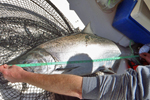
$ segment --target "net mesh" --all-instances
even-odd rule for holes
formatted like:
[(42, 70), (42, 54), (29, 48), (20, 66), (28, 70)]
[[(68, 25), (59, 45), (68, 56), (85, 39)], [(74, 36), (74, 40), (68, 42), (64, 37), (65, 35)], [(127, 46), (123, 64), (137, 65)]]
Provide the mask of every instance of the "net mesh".
[[(74, 29), (72, 25), (70, 23), (64, 16), (55, 6), (51, 1), (47, 0), (0, 0), (0, 64), (2, 64), (6, 63), (15, 58), (19, 56), (28, 50), (32, 49), (38, 45), (50, 40), (54, 39), (59, 37), (68, 35), (78, 31), (78, 30)], [(53, 100), (54, 94), (39, 88), (26, 83), (11, 83), (4, 79), (1, 73), (0, 74), (0, 100)]]

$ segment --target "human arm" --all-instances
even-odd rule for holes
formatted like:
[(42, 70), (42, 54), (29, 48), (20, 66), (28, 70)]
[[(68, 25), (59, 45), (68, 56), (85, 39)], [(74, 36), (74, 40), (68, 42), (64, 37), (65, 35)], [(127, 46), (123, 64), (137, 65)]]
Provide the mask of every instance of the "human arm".
[(37, 74), (29, 72), (26, 71), (19, 67), (14, 65), (12, 66), (5, 65), (3, 66), (4, 65), (0, 66), (0, 72), (2, 72), (4, 77), (9, 81), (12, 82), (23, 82), (31, 84), (44, 89), (48, 91), (64, 95), (72, 96), (77, 97), (81, 99), (82, 97), (82, 77), (73, 75), (67, 75), (63, 74), (57, 75), (53, 75)]
[(150, 72), (150, 65), (148, 66), (138, 66), (138, 69), (137, 67), (136, 71), (132, 69), (128, 69), (128, 70), (125, 74), (119, 75), (116, 74), (112, 75), (105, 75), (94, 77), (83, 77), (82, 91), (82, 95), (83, 99), (102, 100), (150, 100), (150, 89), (149, 91), (150, 83), (150, 78), (149, 80)]
[[(130, 69), (124, 74), (120, 75), (115, 74), (113, 75), (106, 75), (94, 77), (85, 77), (83, 78), (82, 91), (82, 97), (85, 99), (95, 99), (113, 100), (127, 99), (128, 100), (149, 100), (150, 98), (150, 89), (147, 87), (150, 87), (150, 78), (149, 80), (150, 72), (150, 65), (144, 66), (140, 65), (139, 65), (136, 70)], [(143, 53), (139, 55), (142, 56), (140, 57), (144, 59), (150, 64), (150, 54), (148, 53)], [(89, 88), (86, 88), (87, 87)]]

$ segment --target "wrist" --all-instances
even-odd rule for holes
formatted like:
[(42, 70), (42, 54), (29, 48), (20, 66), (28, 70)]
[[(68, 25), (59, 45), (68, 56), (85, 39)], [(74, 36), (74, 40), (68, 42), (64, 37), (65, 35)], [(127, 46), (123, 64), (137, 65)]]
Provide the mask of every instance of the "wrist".
[(29, 75), (33, 73), (23, 70), (21, 73), (20, 83), (21, 82), (25, 82), (26, 84), (27, 80), (28, 79), (30, 79), (28, 78), (32, 75)]

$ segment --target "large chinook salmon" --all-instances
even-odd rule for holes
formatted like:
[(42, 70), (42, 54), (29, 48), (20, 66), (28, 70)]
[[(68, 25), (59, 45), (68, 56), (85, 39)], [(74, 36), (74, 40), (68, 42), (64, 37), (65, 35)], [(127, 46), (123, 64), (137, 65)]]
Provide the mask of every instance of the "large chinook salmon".
[[(52, 40), (49, 41), (38, 46), (32, 50), (13, 60), (8, 63), (8, 64), (31, 63), (39, 63), (56, 62), (71, 61), (88, 60), (99, 59), (115, 57), (122, 56), (126, 56), (131, 55), (131, 51), (129, 48), (125, 48), (116, 44), (113, 42), (107, 39), (94, 35), (91, 29), (90, 28), (90, 24), (88, 24), (86, 28), (80, 33), (76, 34), (73, 34), (69, 36), (62, 37)], [(27, 70), (29, 70), (36, 73), (49, 74), (60, 74), (64, 73), (69, 74), (84, 75), (94, 73), (104, 68), (113, 68), (115, 63), (115, 61), (101, 61), (103, 62), (99, 62), (79, 63), (70, 64), (58, 65), (50, 65), (34, 67), (24, 68)]]

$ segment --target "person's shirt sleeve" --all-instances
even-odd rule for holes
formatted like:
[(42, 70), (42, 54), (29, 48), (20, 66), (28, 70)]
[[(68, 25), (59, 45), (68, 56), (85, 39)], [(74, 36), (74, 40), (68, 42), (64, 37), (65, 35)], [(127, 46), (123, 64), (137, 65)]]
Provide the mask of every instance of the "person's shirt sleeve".
[(150, 67), (139, 66), (137, 69), (137, 71), (135, 71), (131, 69), (128, 70), (126, 74), (120, 75), (106, 75), (94, 77), (83, 77), (82, 92), (82, 98), (85, 99), (91, 99), (100, 100), (98, 99), (107, 100), (115, 100), (119, 99), (128, 100), (141, 100), (150, 99), (150, 92), (149, 94), (150, 86), (150, 79), (149, 81), (150, 73)]

